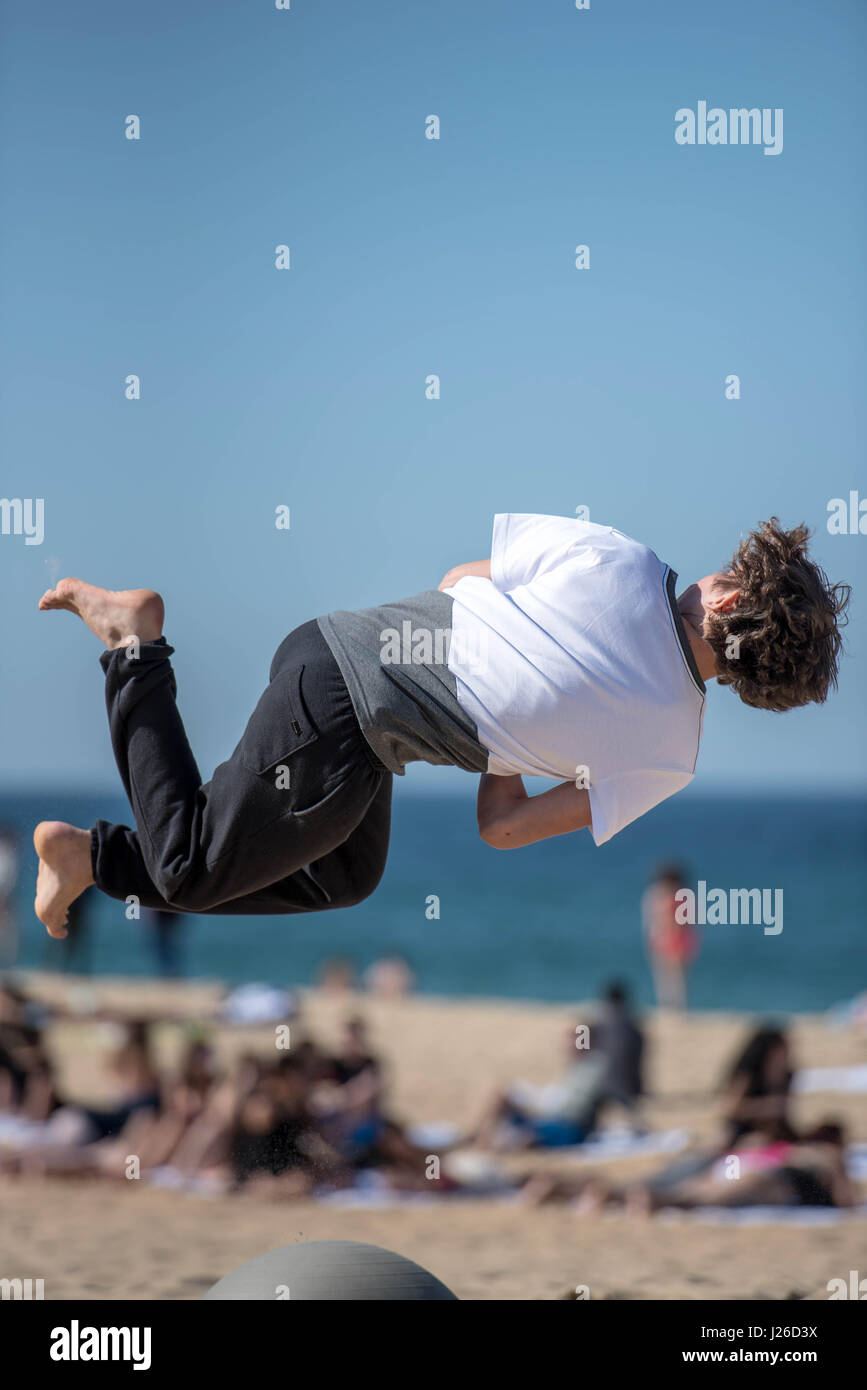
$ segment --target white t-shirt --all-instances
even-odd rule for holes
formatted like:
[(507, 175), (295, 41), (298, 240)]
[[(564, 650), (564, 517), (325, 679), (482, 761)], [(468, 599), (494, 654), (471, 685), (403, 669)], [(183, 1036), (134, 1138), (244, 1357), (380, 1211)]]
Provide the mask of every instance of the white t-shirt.
[(498, 514), (494, 520), (490, 580), (467, 575), (449, 590), (454, 602), (449, 667), (455, 677), (459, 702), (476, 723), (481, 743), (489, 750), (489, 773), (520, 774), (575, 781), (589, 791), (594, 842), (598, 845), (692, 780), (701, 734), (706, 693), (674, 600), (675, 573), (648, 548), (611, 528), (567, 518), (524, 514)]

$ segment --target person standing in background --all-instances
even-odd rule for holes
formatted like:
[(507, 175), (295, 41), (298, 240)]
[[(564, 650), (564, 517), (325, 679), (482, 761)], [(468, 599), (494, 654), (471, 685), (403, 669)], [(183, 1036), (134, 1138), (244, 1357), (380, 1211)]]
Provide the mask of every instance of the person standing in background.
[(679, 921), (677, 894), (685, 885), (686, 873), (680, 865), (666, 864), (658, 869), (642, 897), (642, 916), (646, 942), (651, 963), (658, 1007), (684, 1011), (687, 1007), (687, 973), (698, 952), (698, 936), (694, 925)]
[(616, 1103), (636, 1119), (640, 1101), (645, 1092), (644, 1079), (645, 1040), (642, 1030), (631, 1008), (626, 984), (616, 981), (608, 985), (604, 992), (602, 1005), (594, 1018), (591, 1031), (592, 1043), (606, 1062), (601, 1091), (603, 1103)]
[(179, 934), (183, 919), (182, 914), (160, 909), (147, 909), (147, 918), (152, 930), (152, 940), (158, 975), (163, 978), (180, 978), (183, 973), (179, 945)]
[(19, 944), (19, 938), (13, 896), (18, 874), (19, 857), (17, 836), (10, 827), (0, 827), (0, 968), (7, 968), (13, 965), (17, 957)]

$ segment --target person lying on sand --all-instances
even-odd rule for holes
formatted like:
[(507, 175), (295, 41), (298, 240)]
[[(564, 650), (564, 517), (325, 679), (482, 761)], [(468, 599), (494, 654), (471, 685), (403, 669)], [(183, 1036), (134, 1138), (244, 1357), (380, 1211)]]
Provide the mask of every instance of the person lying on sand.
[[(38, 607), (76, 613), (109, 649), (101, 655), (113, 752), (134, 813), (136, 829), (99, 820), (90, 830), (55, 821), (41, 822), (33, 836), (40, 861), (35, 910), (52, 936), (63, 937), (69, 906), (92, 883), (110, 897), (157, 909), (220, 914), (299, 913), (351, 906), (373, 893), (384, 871), (389, 839), (392, 778), (418, 759), (480, 773), (477, 828), (488, 845), (507, 850), (587, 827), (598, 846), (693, 779), (709, 678), (732, 687), (749, 706), (780, 711), (825, 699), (836, 681), (847, 586), (831, 584), (807, 554), (807, 528), (784, 531), (774, 517), (744, 539), (726, 570), (704, 576), (675, 598), (676, 574), (653, 551), (610, 527), (561, 517), (503, 513), (495, 518), (491, 558), (449, 570), (438, 588), (367, 610), (334, 612), (296, 627), (277, 649), (266, 688), (233, 754), (203, 783), (180, 718), (160, 596), (149, 588), (113, 592), (68, 577), (46, 592)], [(528, 797), (524, 775), (561, 779), (558, 787)]]
[(562, 1033), (566, 1068), (555, 1082), (538, 1088), (523, 1082), (497, 1093), (470, 1141), (476, 1147), (490, 1152), (518, 1150), (524, 1148), (554, 1148), (575, 1146), (584, 1142), (594, 1128), (606, 1094), (606, 1058), (602, 1048), (580, 1048), (576, 1040), (583, 1033), (593, 1033), (586, 1025), (578, 1024)]
[(704, 1207), (746, 1208), (761, 1206), (789, 1208), (804, 1206), (850, 1208), (858, 1199), (845, 1167), (845, 1129), (837, 1122), (826, 1122), (805, 1133), (799, 1141), (740, 1147), (718, 1161), (705, 1173), (689, 1177), (678, 1183), (656, 1186), (652, 1180), (615, 1188), (599, 1175), (576, 1175), (539, 1172), (528, 1179), (521, 1190), (521, 1200), (526, 1206), (569, 1201), (580, 1214), (592, 1214), (610, 1206), (621, 1206), (633, 1214), (646, 1216), (667, 1208), (686, 1210)]
[[(796, 1207), (800, 1206), (847, 1207), (854, 1205), (857, 1196), (845, 1168), (845, 1131), (838, 1123), (824, 1123), (803, 1135), (797, 1142), (780, 1141), (762, 1146), (753, 1145), (733, 1150), (731, 1155), (719, 1159), (707, 1174), (684, 1182), (674, 1188), (656, 1189), (651, 1185), (637, 1187), (628, 1195), (627, 1204), (630, 1209), (653, 1211), (666, 1207), (685, 1209), (706, 1206), (741, 1208), (756, 1206)], [(737, 1169), (733, 1165), (731, 1159), (737, 1159)]]

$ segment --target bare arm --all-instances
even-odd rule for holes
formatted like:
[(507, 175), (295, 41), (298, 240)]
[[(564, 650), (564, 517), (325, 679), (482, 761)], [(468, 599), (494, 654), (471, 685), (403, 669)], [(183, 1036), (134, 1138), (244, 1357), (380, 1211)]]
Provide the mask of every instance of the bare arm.
[(438, 587), (440, 591), (453, 586), (464, 576), (473, 575), (491, 579), (491, 559), (486, 559), (457, 566), (450, 570), (443, 578)]
[(570, 782), (565, 782), (537, 796), (529, 797), (520, 776), (496, 776), (482, 773), (478, 794), (477, 814), (480, 837), (488, 844), (499, 849), (515, 848), (591, 826), (589, 793)]
[[(476, 807), (480, 837), (488, 844), (501, 849), (515, 848), (590, 826), (591, 822), (589, 794), (569, 781), (534, 797), (528, 797), (521, 776), (497, 776), (482, 774)], [(440, 590), (452, 587), (463, 577), (473, 575), (491, 579), (491, 559), (458, 565), (448, 572), (438, 586)]]

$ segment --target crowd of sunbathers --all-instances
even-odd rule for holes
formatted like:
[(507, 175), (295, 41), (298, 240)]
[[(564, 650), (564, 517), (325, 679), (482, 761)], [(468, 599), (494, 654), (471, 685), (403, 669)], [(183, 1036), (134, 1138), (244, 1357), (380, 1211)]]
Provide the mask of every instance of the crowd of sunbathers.
[(524, 1186), (523, 1197), (532, 1201), (573, 1201), (577, 1209), (587, 1212), (618, 1205), (646, 1215), (663, 1208), (852, 1207), (858, 1203), (858, 1190), (847, 1174), (845, 1156), (847, 1138), (844, 1126), (834, 1119), (799, 1130), (792, 1117), (792, 1087), (795, 1075), (790, 1043), (784, 1029), (764, 1024), (751, 1033), (728, 1069), (718, 1089), (719, 1129), (713, 1141), (691, 1150), (650, 1177), (617, 1186), (598, 1176), (539, 1172)]
[[(115, 1019), (103, 1023), (119, 1034), (107, 1064), (113, 1089), (111, 1106), (83, 1105), (64, 1096), (51, 1055), (50, 1026), (56, 1019), (8, 981), (0, 986), (0, 1173), (135, 1178), (198, 1190), (296, 1197), (334, 1193), (370, 1180), (396, 1194), (498, 1193), (531, 1204), (560, 1201), (590, 1212), (615, 1205), (646, 1214), (663, 1207), (853, 1206), (858, 1194), (845, 1172), (845, 1130), (833, 1121), (799, 1132), (791, 1116), (791, 1089), (795, 1069), (786, 1033), (764, 1025), (750, 1036), (719, 1086), (719, 1134), (714, 1141), (682, 1155), (651, 1177), (616, 1187), (587, 1166), (563, 1167), (570, 1151), (579, 1152), (613, 1113), (638, 1140), (645, 1135), (644, 1036), (621, 986), (613, 985), (588, 1020), (567, 1031), (567, 1055), (561, 1076), (546, 1088), (519, 1086), (496, 1095), (473, 1132), (433, 1138), (396, 1118), (388, 1101), (387, 1068), (371, 1047), (363, 1018), (348, 1016), (337, 1049), (325, 1050), (293, 1023), (291, 1049), (240, 1053), (230, 1067), (219, 1066), (215, 1047), (202, 1029), (188, 1035), (178, 1063), (168, 1069), (158, 1061), (153, 1023)], [(520, 1172), (500, 1155), (561, 1149), (559, 1164)]]
[(253, 1052), (242, 1054), (227, 1072), (218, 1067), (213, 1046), (203, 1036), (189, 1038), (178, 1066), (167, 1074), (157, 1065), (148, 1022), (115, 1023), (123, 1035), (108, 1061), (118, 1097), (109, 1109), (93, 1108), (66, 1101), (59, 1090), (41, 1026), (30, 1021), (27, 1000), (8, 985), (0, 991), (0, 1171), (52, 1174), (97, 1174), (122, 1177), (193, 1178), (222, 1190), (255, 1189), (303, 1195), (314, 1188), (349, 1186), (358, 1170), (381, 1167), (396, 1188), (435, 1189), (449, 1184), (427, 1176), (423, 1153), (408, 1140), (405, 1129), (390, 1117), (384, 1099), (384, 1066), (369, 1050), (362, 1019), (347, 1020), (339, 1048), (331, 1055), (309, 1039), (267, 1058)]

